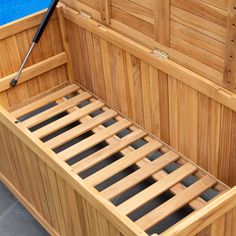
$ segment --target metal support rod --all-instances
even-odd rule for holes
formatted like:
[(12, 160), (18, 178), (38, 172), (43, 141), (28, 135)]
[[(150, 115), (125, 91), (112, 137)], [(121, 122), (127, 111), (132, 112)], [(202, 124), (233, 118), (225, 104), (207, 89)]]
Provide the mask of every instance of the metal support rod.
[(34, 42), (33, 42), (30, 49), (27, 54), (18, 72), (16, 76), (17, 77), (13, 79), (10, 84), (12, 85), (10, 86), (14, 86), (13, 87), (17, 85), (18, 81), (19, 78), (26, 63), (36, 43)]

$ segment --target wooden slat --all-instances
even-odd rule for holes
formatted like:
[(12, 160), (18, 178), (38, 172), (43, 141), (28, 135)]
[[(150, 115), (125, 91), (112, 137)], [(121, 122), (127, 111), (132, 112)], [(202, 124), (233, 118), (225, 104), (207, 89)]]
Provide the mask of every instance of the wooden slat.
[(100, 193), (106, 198), (111, 199), (120, 194), (124, 192), (130, 188), (141, 182), (145, 179), (151, 176), (162, 169), (169, 164), (175, 161), (179, 158), (179, 155), (172, 151), (171, 151), (153, 161), (124, 178), (107, 188)]
[(98, 163), (108, 158), (126, 147), (132, 143), (140, 139), (146, 135), (146, 131), (145, 133), (144, 131), (139, 129), (135, 131), (122, 138), (121, 139), (114, 142), (95, 153), (78, 162), (72, 166), (72, 170), (76, 173), (80, 173), (92, 167)]
[(179, 209), (187, 204), (202, 193), (211, 187), (215, 185), (217, 181), (211, 177), (209, 176), (205, 176), (205, 177), (201, 179), (186, 189), (163, 204), (159, 207), (150, 212), (138, 220), (137, 219), (136, 224), (144, 230), (147, 230), (167, 217), (178, 210)]
[(58, 154), (58, 157), (63, 160), (66, 161), (75, 156), (103, 141), (107, 139), (117, 133), (123, 130), (131, 125), (131, 124), (132, 123), (125, 119), (123, 119), (119, 121), (100, 132), (97, 133), (89, 137), (78, 143), (63, 151)]
[(79, 86), (75, 84), (72, 84), (58, 91), (41, 98), (23, 107), (12, 112), (11, 115), (12, 115), (16, 118), (18, 118), (27, 114), (45, 105), (58, 99), (67, 95), (75, 92), (79, 90)]
[(111, 177), (121, 171), (134, 164), (146, 156), (150, 154), (154, 151), (159, 149), (163, 146), (160, 142), (156, 140), (151, 141), (135, 151), (128, 155), (123, 157), (122, 158), (106, 167), (85, 179), (87, 183), (88, 183), (94, 186), (97, 185), (110, 177)]
[(91, 96), (89, 93), (85, 92), (82, 93), (76, 96), (57, 105), (53, 107), (30, 118), (22, 122), (23, 123), (25, 127), (30, 128), (38, 124), (59, 114), (76, 105), (85, 100), (90, 98)]
[(188, 163), (186, 164), (170, 174), (166, 177), (157, 182), (139, 193), (126, 201), (118, 206), (118, 208), (123, 214), (127, 215), (129, 214), (149, 201), (159, 196), (173, 186), (182, 180), (186, 177), (198, 170), (198, 168), (192, 164)]
[(33, 133), (39, 138), (42, 138), (72, 123), (97, 110), (103, 107), (104, 105), (104, 103), (98, 100), (86, 106), (59, 119), (37, 130)]
[[(24, 69), (23, 70), (21, 74), (20, 79), (18, 83), (18, 86), (23, 83), (27, 81), (40, 75), (53, 70), (54, 69), (67, 63), (67, 57), (65, 53), (63, 52), (61, 53), (56, 55), (37, 63)], [(10, 81), (16, 77), (16, 73), (14, 73), (12, 74), (7, 76), (1, 79), (0, 84), (0, 92), (1, 92), (10, 88), (11, 88)]]
[(46, 144), (49, 148), (53, 149), (68, 142), (73, 139), (93, 129), (97, 126), (110, 119), (114, 118), (117, 114), (115, 111), (111, 110), (107, 110), (107, 111), (99, 115), (92, 119), (88, 122), (83, 124), (81, 124), (67, 131), (60, 135), (59, 135), (52, 139), (46, 142)]

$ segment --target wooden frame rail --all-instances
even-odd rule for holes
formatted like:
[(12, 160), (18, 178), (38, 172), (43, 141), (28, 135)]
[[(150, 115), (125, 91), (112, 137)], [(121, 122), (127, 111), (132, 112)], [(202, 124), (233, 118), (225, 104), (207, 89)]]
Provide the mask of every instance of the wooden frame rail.
[[(67, 56), (65, 52), (63, 52), (61, 53), (56, 55), (40, 62), (28, 67), (22, 70), (21, 79), (19, 80), (19, 84), (23, 83), (42, 74), (52, 70), (67, 63), (68, 61)], [(0, 92), (4, 91), (10, 88), (11, 88), (10, 82), (14, 77), (15, 79), (16, 73), (14, 73), (10, 75), (5, 77), (0, 80)]]

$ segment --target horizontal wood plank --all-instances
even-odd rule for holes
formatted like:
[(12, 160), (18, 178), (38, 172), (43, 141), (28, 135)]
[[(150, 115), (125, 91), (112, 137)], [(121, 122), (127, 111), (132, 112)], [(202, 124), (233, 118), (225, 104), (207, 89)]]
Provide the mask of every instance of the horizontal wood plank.
[(86, 182), (94, 186), (99, 184), (110, 177), (111, 177), (121, 171), (134, 164), (146, 156), (159, 149), (163, 146), (160, 142), (156, 140), (153, 140), (148, 143), (133, 152), (126, 156), (125, 156), (99, 171), (85, 179)]
[(59, 153), (58, 152), (58, 157), (63, 160), (66, 161), (88, 149), (105, 140), (119, 132), (131, 126), (131, 122), (125, 119), (123, 119), (117, 122), (105, 129), (85, 139), (78, 143)]
[(63, 112), (72, 107), (77, 105), (81, 102), (90, 98), (91, 98), (91, 95), (89, 93), (85, 92), (82, 93), (55, 106), (28, 119), (22, 122), (22, 123), (25, 127), (30, 128), (34, 126)]
[(38, 138), (42, 138), (72, 123), (97, 110), (103, 107), (104, 105), (104, 103), (98, 100), (88, 105), (61, 118), (39, 129), (34, 132), (34, 136), (35, 134)]
[[(22, 72), (19, 80), (18, 85), (23, 83), (42, 74), (52, 70), (67, 63), (67, 57), (66, 53), (62, 52), (62, 53), (56, 55), (37, 63), (24, 69), (23, 70)], [(0, 80), (0, 92), (4, 91), (11, 88), (13, 87), (10, 84), (11, 80), (15, 78), (17, 73), (14, 73), (5, 77)]]
[(107, 146), (95, 153), (78, 162), (72, 166), (72, 170), (76, 173), (80, 173), (92, 167), (102, 161), (108, 158), (126, 147), (139, 139), (143, 138), (146, 134), (147, 133), (142, 130), (137, 130), (135, 131), (122, 138), (119, 140), (113, 142)]
[(67, 95), (75, 92), (79, 90), (79, 86), (75, 84), (72, 84), (53, 93), (38, 99), (35, 101), (21, 108), (16, 110), (11, 113), (15, 118), (18, 118), (27, 114), (37, 109), (42, 107), (47, 104), (54, 101)]
[(51, 139), (45, 143), (49, 148), (54, 149), (61, 145), (62, 145), (79, 136), (91, 130), (92, 130), (99, 125), (108, 120), (113, 118), (118, 114), (114, 111), (112, 110), (108, 110), (102, 114), (99, 115), (92, 119), (88, 122), (84, 124), (81, 124), (67, 131), (60, 135), (59, 135), (52, 139)]

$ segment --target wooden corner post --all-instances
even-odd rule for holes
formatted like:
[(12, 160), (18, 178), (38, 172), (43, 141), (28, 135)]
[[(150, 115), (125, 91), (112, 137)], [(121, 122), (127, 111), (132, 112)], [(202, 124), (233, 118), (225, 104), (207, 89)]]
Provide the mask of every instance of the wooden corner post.
[(75, 80), (73, 67), (72, 62), (71, 54), (68, 41), (69, 40), (68, 37), (66, 29), (66, 25), (64, 15), (63, 8), (65, 5), (61, 3), (58, 5), (57, 12), (59, 21), (59, 25), (61, 33), (62, 40), (63, 46), (63, 48), (66, 54), (67, 54), (68, 60), (66, 67), (68, 76), (70, 82), (74, 82)]

